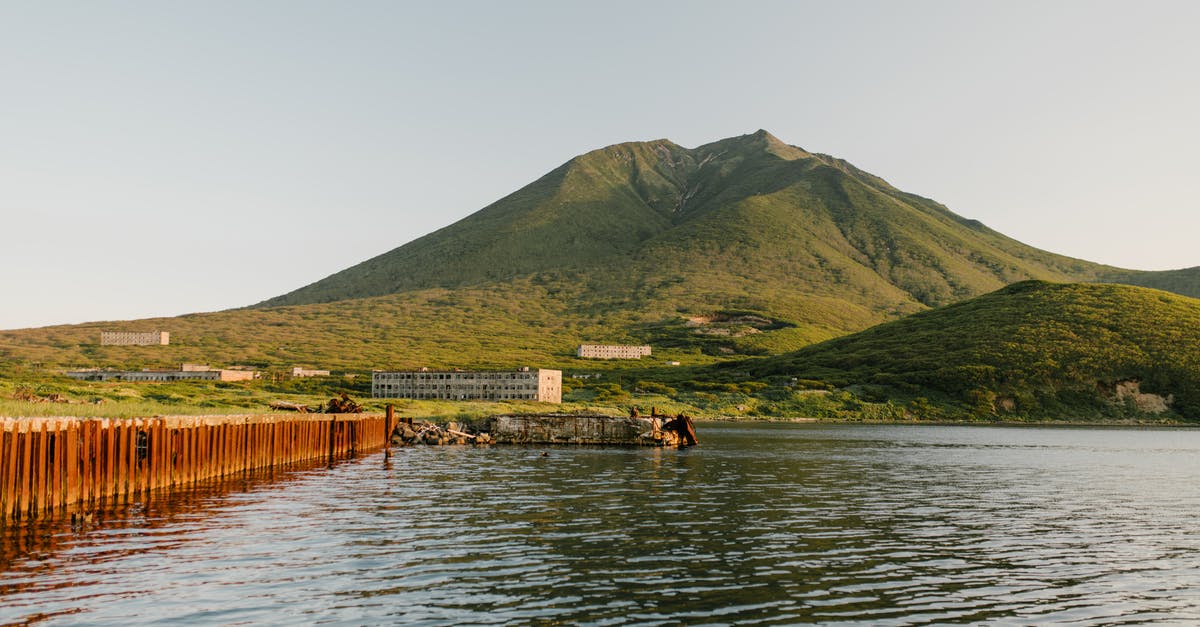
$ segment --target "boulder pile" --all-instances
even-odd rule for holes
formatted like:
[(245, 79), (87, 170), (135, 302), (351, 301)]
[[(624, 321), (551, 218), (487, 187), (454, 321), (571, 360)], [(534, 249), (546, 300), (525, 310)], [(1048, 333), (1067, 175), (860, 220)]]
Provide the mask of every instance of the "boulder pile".
[(652, 412), (652, 417), (638, 416), (635, 411), (632, 416), (614, 416), (588, 412), (529, 414), (504, 414), (460, 422), (437, 423), (403, 418), (393, 431), (389, 442), (398, 446), (423, 445), (480, 445), (503, 444), (534, 445), (595, 445), (679, 447), (694, 446), (697, 442), (691, 419), (681, 414), (673, 417)]
[(455, 422), (451, 422), (441, 425), (426, 421), (420, 422), (403, 422), (394, 429), (391, 436), (391, 444), (398, 446), (427, 445), (468, 445), (485, 446), (494, 443), (494, 439), (487, 432), (478, 432), (467, 426)]

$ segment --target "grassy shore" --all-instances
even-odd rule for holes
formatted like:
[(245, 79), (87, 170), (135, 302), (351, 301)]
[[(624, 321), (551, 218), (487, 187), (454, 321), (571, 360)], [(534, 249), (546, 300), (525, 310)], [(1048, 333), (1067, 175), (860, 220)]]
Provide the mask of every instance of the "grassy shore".
[(564, 379), (564, 403), (449, 401), (370, 398), (370, 376), (264, 379), (241, 382), (189, 381), (167, 382), (84, 382), (53, 374), (0, 372), (0, 416), (19, 417), (67, 416), (120, 418), (174, 415), (251, 414), (274, 413), (269, 404), (276, 400), (305, 405), (316, 410), (345, 392), (370, 412), (382, 412), (392, 403), (399, 415), (417, 418), (454, 419), (515, 412), (590, 411), (626, 416), (635, 405), (645, 415), (655, 409), (668, 414), (684, 413), (699, 420), (783, 420), (796, 421), (945, 424), (1177, 424), (1181, 417), (1173, 413), (1154, 415), (1080, 405), (1085, 411), (1026, 416), (1013, 412), (983, 412), (950, 398), (890, 399), (854, 387), (813, 389), (818, 383), (773, 376), (762, 382), (721, 383), (691, 380), (687, 369), (670, 369), (657, 373), (646, 370), (611, 371), (603, 379)]

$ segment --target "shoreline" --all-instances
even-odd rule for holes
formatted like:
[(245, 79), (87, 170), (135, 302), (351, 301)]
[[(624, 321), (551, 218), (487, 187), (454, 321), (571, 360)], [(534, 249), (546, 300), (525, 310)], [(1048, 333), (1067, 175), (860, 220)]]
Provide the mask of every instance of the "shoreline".
[[(1150, 428), (1200, 428), (1200, 424), (1175, 421), (1150, 422), (1112, 421), (1074, 421), (1066, 420), (1020, 421), (1006, 420), (990, 421), (950, 420), (865, 420), (798, 417), (739, 417), (727, 416), (705, 417), (692, 417), (696, 423), (766, 423), (789, 424), (929, 426), (1029, 427)], [(52, 416), (0, 416), (0, 431), (12, 428), (14, 424), (31, 425), (49, 424), (56, 421), (84, 421), (93, 420), (111, 422), (131, 420), (163, 419), (174, 425), (268, 422), (276, 418), (287, 417), (303, 420), (319, 420), (328, 416), (380, 417), (383, 413), (369, 412), (358, 414), (308, 414), (254, 412), (243, 414), (184, 414), (121, 418), (105, 417), (60, 415)], [(436, 416), (413, 416), (418, 419), (425, 420)], [(623, 417), (622, 413), (615, 413), (608, 417)], [(493, 415), (503, 416), (505, 411)]]
[(1179, 428), (1198, 428), (1200, 424), (1176, 421), (1146, 422), (1114, 421), (1080, 421), (1060, 420), (1018, 421), (1010, 420), (988, 421), (954, 420), (865, 420), (792, 417), (760, 417), (750, 418), (728, 417), (701, 417), (693, 419), (697, 422), (711, 422), (744, 423), (752, 422), (775, 423), (848, 425), (943, 426), (982, 426), (1005, 427), (1114, 427), (1137, 428), (1162, 427)]

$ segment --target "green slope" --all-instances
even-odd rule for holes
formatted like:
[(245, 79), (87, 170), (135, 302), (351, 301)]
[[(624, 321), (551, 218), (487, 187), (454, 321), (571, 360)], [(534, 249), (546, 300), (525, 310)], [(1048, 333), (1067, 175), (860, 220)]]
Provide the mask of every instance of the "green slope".
[[(694, 364), (754, 355), (782, 353), (934, 307), (956, 302), (1026, 279), (1141, 283), (1200, 296), (1200, 276), (1195, 269), (1158, 273), (1123, 270), (1057, 255), (1021, 244), (928, 199), (899, 190), (841, 160), (785, 144), (764, 131), (688, 149), (666, 140), (618, 144), (576, 157), (531, 184), (456, 223), (300, 289), (246, 309), (168, 319), (0, 332), (0, 361), (57, 366), (111, 365), (125, 367), (190, 361), (282, 367), (299, 364), (357, 371), (405, 365), (477, 367), (521, 364), (571, 366), (570, 351), (578, 342), (650, 342), (658, 355)], [(97, 346), (99, 328), (169, 329), (173, 345), (155, 350)]]
[[(663, 140), (615, 145), (577, 157), (524, 188), (457, 223), (291, 293), (260, 303), (259, 307), (328, 302), (440, 287), (496, 286), (519, 278), (579, 287), (577, 307), (591, 312), (626, 309), (697, 312), (748, 307), (800, 324), (845, 333), (910, 312), (961, 300), (1024, 279), (1153, 283), (1157, 273), (1137, 273), (1052, 254), (1022, 244), (952, 212), (933, 201), (901, 191), (839, 159), (787, 145), (763, 130), (690, 149)], [(1200, 295), (1200, 281), (1170, 283), (1185, 293)], [(827, 306), (849, 313), (840, 321)]]
[(1021, 415), (1042, 418), (1079, 418), (1081, 413), (1101, 417), (1118, 415), (1132, 409), (1113, 401), (1117, 382), (1139, 381), (1141, 392), (1173, 397), (1172, 411), (1190, 420), (1200, 419), (1200, 300), (1143, 288), (1117, 285), (1063, 284), (1027, 281), (969, 300), (912, 316), (786, 354), (750, 363), (725, 364), (720, 367), (745, 371), (755, 378), (786, 377), (857, 389), (866, 396), (904, 400), (920, 396), (951, 403), (979, 415)]

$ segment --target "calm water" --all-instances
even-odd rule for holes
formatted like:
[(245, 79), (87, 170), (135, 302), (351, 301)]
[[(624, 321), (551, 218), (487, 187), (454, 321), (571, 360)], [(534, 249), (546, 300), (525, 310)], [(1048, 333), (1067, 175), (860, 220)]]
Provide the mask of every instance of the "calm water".
[(735, 425), (701, 423), (702, 447), (686, 450), (563, 448), (419, 448), (397, 451), (386, 467), (381, 453), (326, 469), (299, 470), (207, 487), (107, 514), (83, 525), (0, 531), (0, 623), (42, 620), (50, 624), (539, 624), (820, 623), (911, 624), (958, 622), (1100, 624), (1200, 621), (1200, 431), (894, 426)]

